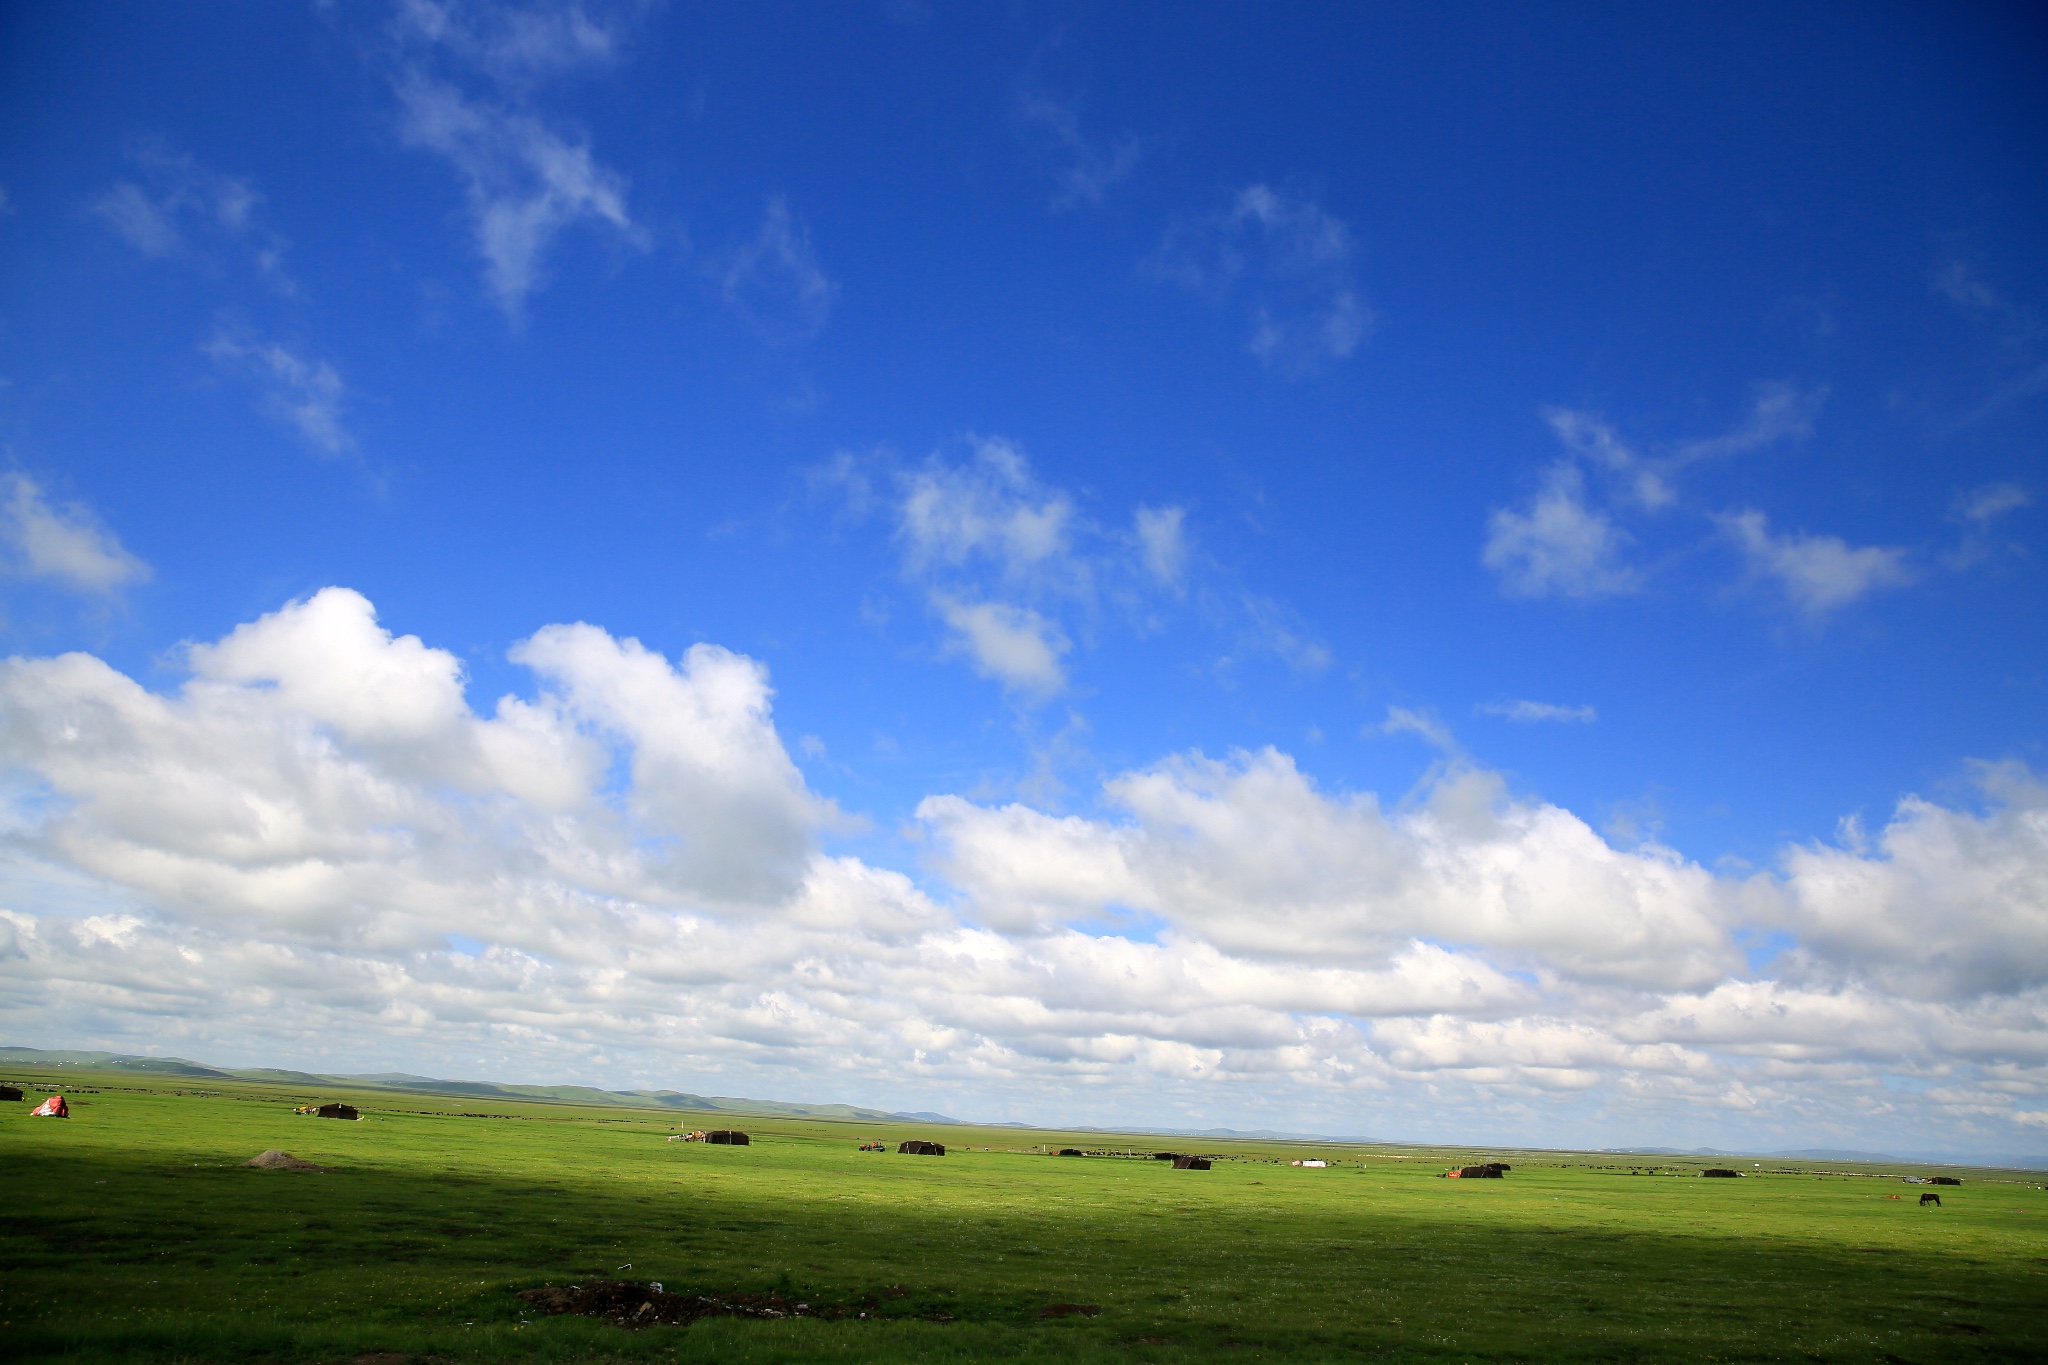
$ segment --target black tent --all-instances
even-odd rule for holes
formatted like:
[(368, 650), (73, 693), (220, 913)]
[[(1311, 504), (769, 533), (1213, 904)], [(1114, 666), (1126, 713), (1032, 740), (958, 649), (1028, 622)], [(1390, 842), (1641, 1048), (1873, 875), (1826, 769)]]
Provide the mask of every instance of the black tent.
[(704, 1140), (707, 1144), (720, 1145), (750, 1145), (750, 1136), (745, 1132), (734, 1130), (710, 1130), (705, 1135)]
[(22, 1101), (24, 1097), (23, 1092), (18, 1088), (6, 1085), (0, 1085), (0, 1101)]
[(947, 1153), (944, 1144), (921, 1140), (908, 1140), (899, 1143), (898, 1154), (915, 1154), (943, 1156)]
[(358, 1120), (360, 1116), (358, 1110), (353, 1106), (343, 1103), (335, 1102), (321, 1105), (316, 1112), (319, 1117), (350, 1120)]
[(1188, 1155), (1176, 1157), (1173, 1161), (1173, 1169), (1209, 1170), (1213, 1167), (1210, 1158)]

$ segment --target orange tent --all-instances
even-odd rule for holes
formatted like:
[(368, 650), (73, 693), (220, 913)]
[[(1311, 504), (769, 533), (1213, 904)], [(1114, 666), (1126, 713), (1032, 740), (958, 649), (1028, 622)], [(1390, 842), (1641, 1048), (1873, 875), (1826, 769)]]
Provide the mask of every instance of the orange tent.
[(62, 1094), (51, 1096), (33, 1110), (31, 1116), (43, 1116), (69, 1118), (68, 1106)]

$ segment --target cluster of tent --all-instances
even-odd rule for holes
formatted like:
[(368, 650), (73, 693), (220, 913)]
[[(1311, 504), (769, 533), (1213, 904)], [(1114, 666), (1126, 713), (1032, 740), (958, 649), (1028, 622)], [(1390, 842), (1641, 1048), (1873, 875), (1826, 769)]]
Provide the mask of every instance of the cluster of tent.
[(299, 1106), (293, 1112), (302, 1115), (313, 1115), (318, 1117), (356, 1121), (360, 1120), (360, 1113), (355, 1107), (344, 1103), (332, 1102), (323, 1104)]
[(1512, 1167), (1504, 1163), (1491, 1162), (1479, 1165), (1456, 1168), (1445, 1172), (1443, 1178), (1458, 1179), (1501, 1179)]

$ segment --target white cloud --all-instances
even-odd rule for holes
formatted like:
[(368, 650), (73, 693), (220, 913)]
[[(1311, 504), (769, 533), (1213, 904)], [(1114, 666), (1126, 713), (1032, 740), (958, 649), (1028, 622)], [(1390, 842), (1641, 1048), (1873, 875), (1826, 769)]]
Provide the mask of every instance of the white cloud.
[(1518, 723), (1592, 723), (1597, 717), (1596, 709), (1591, 705), (1568, 706), (1522, 699), (1483, 704), (1477, 708), (1481, 713), (1499, 716)]
[[(935, 795), (917, 813), (958, 909), (937, 903), (905, 875), (817, 848), (839, 815), (804, 786), (776, 735), (761, 665), (706, 644), (673, 661), (591, 625), (544, 626), (515, 651), (539, 687), (475, 711), (454, 655), (383, 628), (360, 595), (332, 588), (189, 651), (190, 678), (159, 695), (85, 654), (0, 662), (0, 745), (17, 775), (0, 805), (0, 1020), (14, 1039), (49, 1045), (85, 1037), (237, 1061), (650, 1084), (1078, 1122), (1232, 1123), (1472, 1141), (1511, 1114), (1520, 1141), (1592, 1142), (1623, 1128), (1716, 1142), (1954, 1145), (1964, 1134), (2020, 1134), (2048, 1104), (2048, 802), (2031, 773), (1990, 769), (1977, 813), (1909, 798), (1871, 848), (1800, 846), (1777, 873), (1732, 880), (1655, 846), (1618, 850), (1568, 810), (1508, 793), (1498, 776), (1449, 762), (1399, 807), (1320, 788), (1279, 752), (1180, 756), (1111, 778), (1098, 815), (1067, 815)], [(1777, 980), (1746, 971), (1736, 930), (1795, 934)], [(1879, 1073), (1925, 1078), (1917, 1094), (1881, 1091)]]
[(207, 355), (219, 364), (239, 370), (253, 378), (264, 391), (263, 407), (273, 416), (293, 427), (308, 444), (325, 455), (340, 455), (356, 444), (343, 419), (346, 385), (329, 361), (309, 358), (285, 343), (221, 329), (204, 346)]
[(1071, 647), (1056, 625), (1032, 610), (999, 603), (967, 603), (936, 593), (932, 604), (956, 636), (956, 644), (971, 658), (978, 672), (1020, 692), (1044, 698), (1063, 689), (1066, 681), (1060, 660)]
[(392, 25), (402, 41), (437, 46), (506, 86), (523, 87), (541, 79), (609, 65), (618, 57), (627, 25), (627, 16), (592, 15), (592, 7), (581, 3), (516, 5), (495, 2), (465, 3), (460, 0), (400, 0)]
[(725, 301), (765, 339), (786, 344), (812, 339), (824, 328), (837, 289), (820, 267), (806, 231), (792, 217), (784, 200), (778, 196), (769, 202), (759, 231), (727, 260), (720, 273), (720, 287)]
[(257, 273), (275, 290), (289, 295), (296, 289), (283, 267), (285, 240), (261, 226), (259, 212), (264, 199), (249, 180), (222, 174), (160, 142), (147, 141), (135, 145), (128, 154), (139, 178), (120, 180), (92, 201), (92, 209), (131, 247), (151, 259), (203, 261), (212, 251), (226, 246), (246, 255)]
[(1059, 187), (1052, 204), (1058, 210), (1102, 202), (1108, 191), (1128, 178), (1144, 155), (1145, 141), (1130, 131), (1106, 143), (1091, 137), (1082, 129), (1079, 113), (1073, 102), (1060, 99), (1040, 90), (1023, 88), (1017, 97), (1017, 114), (1029, 137), (1058, 162), (1053, 175)]
[(1796, 533), (1772, 535), (1765, 513), (1751, 509), (1718, 518), (1725, 532), (1742, 548), (1753, 572), (1774, 580), (1793, 604), (1812, 617), (1848, 604), (1878, 588), (1908, 584), (1916, 579), (1904, 549), (1889, 547), (1852, 547), (1839, 537)]
[(106, 595), (150, 578), (150, 567), (122, 546), (83, 504), (50, 505), (37, 481), (17, 470), (0, 476), (0, 541), (14, 558), (13, 571), (22, 576), (53, 579), (78, 592)]
[(1247, 348), (1269, 368), (1287, 375), (1304, 375), (1350, 357), (1366, 338), (1374, 319), (1355, 277), (1357, 248), (1348, 224), (1317, 205), (1257, 183), (1241, 191), (1228, 212), (1188, 222), (1172, 230), (1150, 267), (1161, 278), (1218, 299), (1239, 298), (1250, 311), (1251, 332)]
[(1457, 745), (1450, 731), (1431, 715), (1419, 710), (1397, 706), (1388, 706), (1385, 720), (1376, 729), (1381, 735), (1414, 734), (1430, 745), (1446, 752), (1456, 751)]
[(1179, 587), (1187, 564), (1188, 550), (1184, 527), (1186, 512), (1184, 508), (1172, 506), (1160, 508), (1140, 506), (1134, 514), (1135, 531), (1142, 550), (1146, 569), (1160, 583), (1169, 587)]
[(1548, 472), (1541, 488), (1524, 509), (1496, 509), (1491, 515), (1481, 561), (1501, 577), (1504, 589), (1511, 595), (1529, 597), (1560, 596), (1584, 598), (1633, 592), (1640, 587), (1640, 574), (1620, 561), (1631, 539), (1607, 514), (1586, 505), (1583, 477), (1575, 465), (1560, 462)]
[(404, 112), (402, 131), (408, 143), (442, 155), (461, 177), (470, 207), (477, 250), (486, 262), (486, 285), (507, 316), (518, 317), (528, 295), (543, 282), (543, 261), (557, 234), (585, 219), (610, 226), (623, 240), (639, 245), (645, 238), (627, 211), (625, 178), (596, 162), (587, 145), (553, 130), (534, 114), (471, 99), (454, 86), (411, 74), (397, 87)]
[(986, 562), (1010, 583), (1052, 579), (1078, 584), (1087, 574), (1071, 553), (1076, 508), (1067, 493), (1040, 485), (1021, 451), (1006, 441), (991, 438), (977, 443), (971, 460), (956, 465), (936, 458), (900, 478), (899, 533), (911, 571), (919, 573)]
[(2017, 484), (2009, 482), (1998, 482), (1971, 489), (1957, 496), (1954, 512), (1958, 518), (1981, 525), (2032, 504), (2033, 498), (2029, 491)]
[(2004, 994), (2048, 985), (2048, 785), (2014, 764), (1983, 769), (1979, 783), (1996, 804), (1984, 815), (1940, 807), (1917, 797), (1906, 797), (1875, 841), (1876, 852), (1811, 844), (1794, 848), (1785, 855), (1791, 924), (1831, 970), (1855, 973), (1893, 992), (1941, 1000), (1992, 992)]

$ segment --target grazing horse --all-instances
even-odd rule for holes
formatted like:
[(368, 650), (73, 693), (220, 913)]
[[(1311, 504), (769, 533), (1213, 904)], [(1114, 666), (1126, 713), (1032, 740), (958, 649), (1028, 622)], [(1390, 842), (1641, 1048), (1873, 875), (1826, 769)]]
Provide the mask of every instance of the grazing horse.
[(1921, 1193), (1919, 1203), (1923, 1207), (1931, 1203), (1936, 1206), (1940, 1206), (1942, 1202), (1940, 1195), (1930, 1191)]

